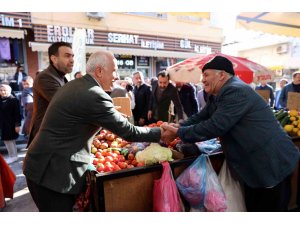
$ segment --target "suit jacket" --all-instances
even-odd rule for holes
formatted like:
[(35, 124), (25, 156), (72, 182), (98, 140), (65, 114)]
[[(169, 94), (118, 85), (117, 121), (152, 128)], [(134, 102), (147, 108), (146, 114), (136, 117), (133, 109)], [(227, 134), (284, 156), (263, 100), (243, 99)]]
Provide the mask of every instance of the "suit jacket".
[(183, 111), (181, 103), (179, 97), (177, 89), (170, 82), (167, 87), (163, 92), (161, 97), (159, 101), (157, 100), (156, 95), (156, 91), (158, 87), (158, 82), (154, 81), (152, 85), (152, 91), (149, 106), (149, 110), (151, 110), (153, 116), (154, 111), (157, 110), (157, 118), (153, 118), (156, 120), (161, 120), (167, 122), (168, 122), (168, 115), (169, 107), (172, 100), (173, 102), (179, 119), (183, 119)]
[(187, 116), (189, 117), (198, 112), (198, 105), (196, 97), (196, 89), (190, 84), (184, 84), (179, 91), (178, 91), (181, 103), (183, 107), (183, 109)]
[(94, 136), (102, 127), (129, 141), (135, 141), (158, 142), (160, 138), (160, 128), (155, 128), (135, 127), (114, 108), (111, 97), (105, 93), (92, 76), (87, 74), (84, 77), (76, 79), (68, 83), (56, 93), (49, 105), (39, 132), (29, 147), (24, 163), (24, 173), (27, 178), (38, 184), (58, 192), (65, 193), (76, 194), (80, 193), (85, 180), (85, 173), (91, 160), (90, 152), (92, 141)]
[(255, 188), (262, 188), (275, 186), (285, 178), (292, 173), (299, 160), (299, 151), (288, 135), (282, 128), (276, 119), (272, 111), (265, 101), (250, 87), (235, 77), (232, 77), (222, 88), (217, 96), (210, 96), (206, 106), (201, 111), (182, 123), (182, 127), (178, 129), (178, 135), (183, 141), (192, 142), (207, 140), (213, 138), (220, 137), (222, 146), (229, 168), (235, 172), (248, 186)]
[(139, 88), (136, 86), (135, 86), (133, 91), (135, 99), (135, 107), (133, 111), (134, 119), (135, 121), (139, 121), (140, 117), (141, 118), (145, 119), (145, 124), (148, 124), (147, 114), (148, 112), (150, 99), (151, 95), (151, 91), (150, 86), (146, 85), (147, 84), (142, 84)]
[(66, 79), (61, 77), (57, 72), (51, 64), (49, 67), (38, 74), (34, 81), (33, 88), (33, 112), (30, 132), (28, 146), (36, 135), (39, 129), (43, 119), (44, 115), (49, 104), (52, 98), (59, 88), (63, 86), (67, 82)]

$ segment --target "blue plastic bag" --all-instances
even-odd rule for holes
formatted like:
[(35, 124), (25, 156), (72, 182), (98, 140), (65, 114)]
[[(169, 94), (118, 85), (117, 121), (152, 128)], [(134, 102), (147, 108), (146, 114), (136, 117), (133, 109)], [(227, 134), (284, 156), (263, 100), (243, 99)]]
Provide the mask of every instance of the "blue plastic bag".
[(204, 155), (200, 155), (188, 168), (184, 170), (176, 180), (176, 183), (179, 190), (185, 199), (188, 201), (192, 208), (200, 209), (204, 208), (204, 203), (206, 188), (206, 156)]

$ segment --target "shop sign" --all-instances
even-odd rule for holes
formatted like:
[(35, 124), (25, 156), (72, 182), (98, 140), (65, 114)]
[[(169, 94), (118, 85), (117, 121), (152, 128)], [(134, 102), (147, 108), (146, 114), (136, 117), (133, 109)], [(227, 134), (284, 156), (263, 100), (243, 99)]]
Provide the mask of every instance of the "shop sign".
[(164, 43), (159, 41), (150, 40), (149, 42), (149, 40), (145, 40), (141, 39), (141, 47), (143, 48), (147, 48), (156, 49), (154, 50), (159, 49), (164, 49)]
[(187, 49), (191, 49), (192, 47), (191, 46), (191, 42), (187, 39), (183, 39), (185, 40), (180, 40), (180, 48)]
[(22, 24), (22, 19), (16, 19), (12, 17), (4, 16), (6, 15), (1, 14), (0, 17), (1, 22), (0, 23), (2, 26), (15, 27), (20, 27), (24, 26)]
[[(48, 42), (57, 42), (62, 41), (70, 43), (72, 43), (73, 39), (73, 34), (76, 28), (64, 26), (48, 25), (47, 26), (47, 36)], [(94, 30), (92, 29), (84, 29), (86, 33), (86, 44), (94, 44)]]
[(128, 55), (119, 55), (121, 56), (116, 56), (118, 68), (121, 69), (134, 69), (135, 67), (135, 60), (134, 56)]
[(194, 51), (201, 54), (211, 54), (211, 47), (207, 46), (199, 45), (195, 45), (194, 47)]
[(140, 66), (149, 66), (149, 57), (143, 56), (138, 56), (137, 59), (137, 65)]
[(126, 34), (116, 33), (108, 33), (108, 42), (112, 43), (129, 44), (138, 44), (138, 41), (139, 35)]

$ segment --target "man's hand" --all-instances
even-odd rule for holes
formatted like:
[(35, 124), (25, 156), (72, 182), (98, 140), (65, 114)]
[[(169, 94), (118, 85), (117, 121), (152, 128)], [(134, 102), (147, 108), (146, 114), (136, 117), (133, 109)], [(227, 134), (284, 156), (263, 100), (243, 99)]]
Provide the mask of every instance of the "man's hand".
[(163, 123), (161, 126), (162, 131), (163, 131), (161, 136), (161, 140), (165, 143), (168, 144), (172, 141), (177, 137), (177, 130), (179, 129), (166, 123)]

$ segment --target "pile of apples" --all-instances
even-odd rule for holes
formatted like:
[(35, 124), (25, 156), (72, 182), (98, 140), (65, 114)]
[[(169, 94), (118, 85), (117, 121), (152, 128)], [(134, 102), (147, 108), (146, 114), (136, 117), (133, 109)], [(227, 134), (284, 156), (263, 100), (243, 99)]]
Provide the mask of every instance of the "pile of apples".
[(124, 169), (128, 169), (145, 165), (142, 163), (138, 163), (135, 158), (135, 155), (131, 153), (128, 154), (128, 148), (130, 147), (130, 143), (114, 134), (107, 130), (104, 129), (94, 138), (92, 146), (91, 153), (94, 154), (93, 164), (96, 168), (97, 171), (101, 173), (108, 172), (116, 171)]

